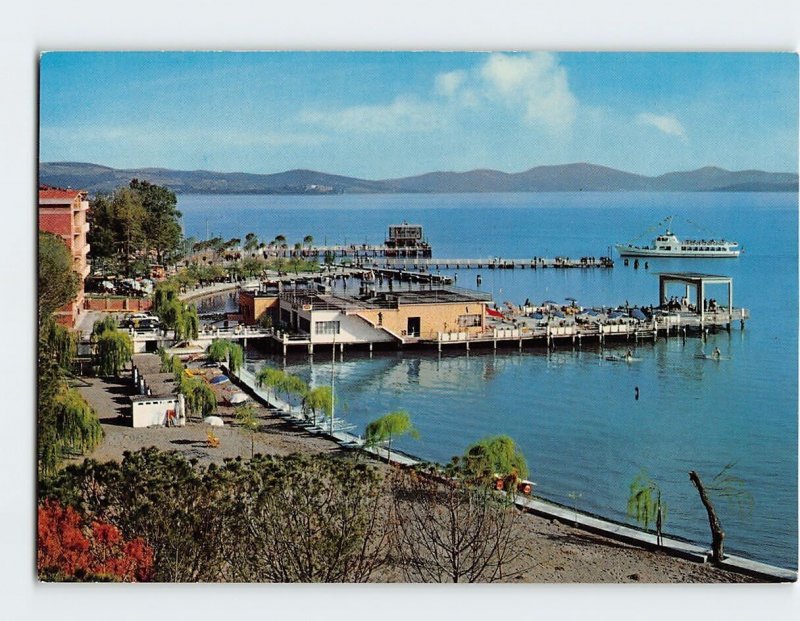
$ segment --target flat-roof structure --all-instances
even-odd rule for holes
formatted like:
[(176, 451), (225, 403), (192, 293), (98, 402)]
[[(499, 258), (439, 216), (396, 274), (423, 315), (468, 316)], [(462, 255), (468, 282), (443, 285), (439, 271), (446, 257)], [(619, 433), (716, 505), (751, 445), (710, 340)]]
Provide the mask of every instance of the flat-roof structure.
[(727, 305), (728, 313), (732, 313), (733, 305), (733, 282), (731, 277), (727, 276), (693, 272), (665, 272), (658, 273), (659, 281), (659, 300), (662, 305), (667, 299), (666, 294), (667, 286), (671, 284), (681, 284), (685, 286), (685, 296), (689, 297), (690, 288), (694, 287), (696, 294), (696, 303), (697, 313), (700, 317), (702, 322), (707, 309), (704, 303), (707, 285), (725, 285), (727, 289)]
[(159, 355), (148, 353), (132, 355), (132, 376), (135, 394), (130, 397), (131, 403), (131, 419), (133, 427), (163, 426), (172, 424), (177, 425), (185, 424), (185, 415), (182, 395), (179, 395), (179, 389), (173, 373), (161, 372), (161, 361)]

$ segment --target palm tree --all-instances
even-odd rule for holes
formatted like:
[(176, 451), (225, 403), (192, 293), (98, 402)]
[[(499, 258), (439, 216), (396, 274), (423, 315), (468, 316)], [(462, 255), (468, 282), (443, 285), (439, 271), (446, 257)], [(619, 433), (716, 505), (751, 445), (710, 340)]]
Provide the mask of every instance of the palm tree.
[(393, 437), (398, 437), (404, 435), (409, 435), (413, 438), (417, 439), (419, 435), (418, 431), (412, 425), (409, 413), (404, 410), (398, 410), (387, 414), (369, 423), (366, 427), (365, 432), (366, 440), (365, 447), (371, 447), (383, 442), (388, 442), (387, 447), (387, 461), (391, 462), (391, 445)]
[(303, 243), (307, 245), (310, 248), (314, 240), (313, 236), (309, 235), (306, 235), (303, 239)]
[(259, 241), (257, 235), (251, 232), (246, 234), (245, 238), (245, 242), (243, 247), (245, 251), (247, 251), (251, 253), (257, 249), (259, 245)]

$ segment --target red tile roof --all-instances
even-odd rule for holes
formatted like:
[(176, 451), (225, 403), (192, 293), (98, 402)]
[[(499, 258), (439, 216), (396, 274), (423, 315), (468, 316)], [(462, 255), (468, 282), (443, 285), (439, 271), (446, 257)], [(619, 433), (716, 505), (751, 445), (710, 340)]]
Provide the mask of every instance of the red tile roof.
[(57, 188), (46, 186), (42, 186), (39, 190), (39, 200), (48, 199), (60, 199), (73, 200), (84, 192), (80, 191), (80, 190)]

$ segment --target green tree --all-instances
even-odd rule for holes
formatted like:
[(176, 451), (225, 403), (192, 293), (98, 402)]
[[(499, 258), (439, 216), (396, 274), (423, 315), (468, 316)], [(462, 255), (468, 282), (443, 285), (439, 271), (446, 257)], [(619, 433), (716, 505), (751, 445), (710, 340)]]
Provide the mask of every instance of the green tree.
[(320, 386), (313, 389), (309, 390), (305, 398), (304, 403), (305, 407), (311, 410), (313, 418), (313, 424), (316, 425), (317, 421), (317, 414), (320, 413), (330, 417), (333, 410), (333, 400), (332, 391), (330, 386)]
[(184, 394), (186, 407), (189, 413), (196, 415), (201, 419), (214, 411), (217, 406), (217, 401), (215, 393), (205, 381), (199, 378), (182, 376), (179, 391)]
[(58, 499), (63, 505), (73, 506), (89, 518), (107, 521), (118, 527), (127, 538), (140, 537), (153, 549), (154, 580), (163, 582), (218, 581), (225, 580), (227, 563), (225, 541), (231, 530), (225, 525), (233, 519), (228, 498), (232, 495), (240, 466), (234, 463), (222, 468), (199, 468), (177, 453), (161, 452), (152, 447), (134, 452), (125, 452), (122, 461), (99, 463), (93, 460), (69, 466), (39, 488), (41, 497)]
[(109, 314), (94, 322), (90, 338), (95, 339), (107, 331), (116, 331), (118, 326), (114, 316)]
[(102, 441), (103, 431), (96, 414), (82, 396), (76, 390), (68, 388), (58, 376), (52, 377), (59, 384), (46, 392), (52, 393), (45, 397), (40, 393), (38, 453), (40, 474), (46, 476), (52, 475), (56, 470), (61, 460), (66, 457), (82, 454), (93, 449)]
[(408, 435), (415, 439), (419, 437), (418, 431), (413, 426), (408, 412), (404, 410), (398, 410), (387, 414), (367, 424), (365, 430), (366, 446), (374, 446), (387, 441), (387, 460), (391, 463), (391, 446), (393, 438)]
[(285, 458), (256, 457), (245, 466), (241, 484), (236, 490), (237, 518), (229, 552), (236, 581), (304, 582), (311, 583), (366, 582), (387, 560), (389, 549), (389, 528), (382, 500), (381, 477), (375, 469), (324, 456), (293, 455)]
[(303, 243), (310, 248), (313, 243), (314, 239), (312, 235), (306, 235), (303, 239)]
[(646, 471), (642, 470), (636, 476), (630, 484), (630, 491), (627, 506), (627, 514), (638, 522), (647, 532), (651, 523), (656, 525), (657, 544), (661, 544), (661, 531), (666, 514), (666, 506), (663, 502), (661, 489), (656, 482), (651, 479)]
[(258, 248), (259, 244), (258, 236), (254, 233), (251, 232), (246, 234), (245, 238), (245, 242), (243, 248), (244, 250), (252, 253)]
[(133, 352), (133, 344), (129, 335), (123, 332), (116, 330), (106, 330), (97, 337), (95, 346), (96, 350), (95, 359), (98, 374), (109, 376), (111, 375), (118, 376), (120, 372), (131, 359)]
[(254, 456), (254, 440), (255, 434), (259, 429), (261, 424), (258, 418), (255, 408), (250, 404), (245, 404), (236, 408), (235, 413), (235, 418), (238, 424), (249, 433), (251, 441), (251, 460)]
[(528, 475), (528, 467), (524, 456), (517, 446), (513, 439), (506, 435), (500, 435), (482, 439), (470, 446), (463, 457), (463, 468), (473, 476), (486, 482), (493, 480), (495, 476), (525, 479)]
[(46, 352), (58, 366), (62, 372), (68, 372), (75, 357), (77, 350), (77, 334), (58, 324), (50, 317), (45, 323), (41, 330), (41, 335), (44, 340), (44, 347)]
[(145, 237), (144, 224), (146, 213), (138, 194), (128, 188), (118, 188), (111, 197), (112, 219), (111, 225), (116, 253), (122, 265), (126, 275), (131, 275), (131, 264), (138, 252), (143, 250)]
[(38, 268), (38, 322), (40, 329), (46, 320), (58, 309), (76, 298), (79, 285), (79, 275), (73, 271), (73, 262), (69, 251), (62, 239), (53, 234), (40, 231), (38, 237), (39, 245)]
[(132, 179), (129, 185), (130, 189), (137, 194), (144, 211), (142, 225), (142, 229), (147, 246), (155, 251), (158, 264), (164, 265), (169, 257), (176, 255), (181, 249), (183, 236), (180, 221), (181, 213), (177, 208), (177, 199), (175, 193), (164, 187), (153, 184), (143, 180)]
[(244, 349), (238, 344), (226, 339), (215, 339), (208, 348), (207, 353), (209, 360), (216, 362), (225, 362), (229, 364), (230, 370), (234, 373), (240, 369), (244, 361)]

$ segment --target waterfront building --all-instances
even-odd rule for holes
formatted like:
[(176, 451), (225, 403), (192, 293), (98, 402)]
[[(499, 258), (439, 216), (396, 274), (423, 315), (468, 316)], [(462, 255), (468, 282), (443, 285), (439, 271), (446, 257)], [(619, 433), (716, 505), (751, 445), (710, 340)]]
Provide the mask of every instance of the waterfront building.
[(241, 293), (240, 302), (245, 323), (254, 324), (268, 313), (275, 327), (284, 330), (310, 344), (327, 344), (410, 343), (419, 340), (436, 340), (439, 334), (447, 333), (480, 334), (484, 329), (486, 306), (492, 297), (482, 293), (452, 288), (441, 288), (396, 292), (374, 292), (356, 297), (320, 292), (311, 287), (285, 291), (266, 288), (258, 291)]
[(38, 215), (38, 224), (39, 230), (52, 233), (59, 236), (66, 244), (73, 258), (73, 268), (80, 276), (78, 292), (75, 299), (55, 312), (56, 320), (63, 325), (74, 327), (77, 319), (84, 307), (84, 281), (90, 270), (87, 258), (89, 247), (87, 240), (89, 225), (87, 218), (89, 207), (86, 191), (41, 186), (39, 190)]

